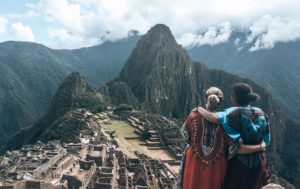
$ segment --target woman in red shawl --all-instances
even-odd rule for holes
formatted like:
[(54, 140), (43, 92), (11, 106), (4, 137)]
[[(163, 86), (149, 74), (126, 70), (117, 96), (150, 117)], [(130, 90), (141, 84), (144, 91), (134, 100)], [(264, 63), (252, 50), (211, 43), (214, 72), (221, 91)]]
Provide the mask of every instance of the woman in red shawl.
[[(185, 151), (182, 162), (179, 188), (188, 189), (221, 189), (226, 173), (228, 160), (226, 159), (235, 155), (235, 153), (250, 153), (263, 150), (265, 149), (265, 144), (263, 143), (259, 145), (244, 145), (238, 142), (234, 143), (232, 141), (224, 132), (223, 128), (221, 126), (217, 126), (207, 121), (196, 109), (192, 111), (186, 120), (181, 130), (183, 135), (188, 140), (188, 145)], [(221, 90), (215, 87), (211, 87), (206, 92), (206, 96), (205, 101), (207, 109), (214, 112), (218, 107), (222, 101), (223, 97), (223, 94)]]

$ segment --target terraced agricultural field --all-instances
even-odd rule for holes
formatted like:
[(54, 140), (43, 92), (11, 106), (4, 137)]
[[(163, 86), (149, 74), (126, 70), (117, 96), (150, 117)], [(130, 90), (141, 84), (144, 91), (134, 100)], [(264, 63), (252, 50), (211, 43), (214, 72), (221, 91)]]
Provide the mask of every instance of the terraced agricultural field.
[[(135, 157), (133, 151), (137, 151), (153, 158), (154, 159), (168, 160), (175, 159), (165, 150), (161, 149), (153, 150), (149, 150), (146, 145), (146, 143), (141, 139), (137, 138), (141, 137), (135, 133), (134, 132), (134, 128), (124, 121), (113, 120), (111, 124), (102, 124), (103, 127), (107, 130), (112, 131), (116, 131), (116, 136), (115, 138), (121, 148), (126, 150), (127, 155), (130, 156)], [(125, 138), (130, 137), (134, 138), (136, 137), (137, 139), (127, 139)]]

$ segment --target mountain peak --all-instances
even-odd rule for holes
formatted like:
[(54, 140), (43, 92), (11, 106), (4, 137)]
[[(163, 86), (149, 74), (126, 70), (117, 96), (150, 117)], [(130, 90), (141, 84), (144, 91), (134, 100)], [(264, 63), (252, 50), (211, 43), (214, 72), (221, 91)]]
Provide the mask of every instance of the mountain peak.
[[(182, 47), (178, 45), (169, 28), (165, 25), (161, 24), (158, 24), (154, 26), (141, 38), (132, 52), (131, 56), (128, 59), (120, 73), (119, 78), (123, 81), (125, 80), (129, 87), (132, 88), (136, 83), (136, 79), (142, 80), (148, 77), (151, 72), (153, 77), (154, 72), (168, 68), (174, 71), (173, 68), (177, 69), (180, 67), (184, 67), (183, 70), (187, 70), (186, 66), (191, 66), (192, 61), (188, 57), (186, 53)], [(136, 75), (136, 77), (128, 77), (132, 74)]]
[(158, 32), (163, 35), (165, 34), (166, 35), (172, 35), (171, 31), (169, 27), (163, 24), (157, 24), (153, 26), (153, 28), (152, 26), (148, 32), (148, 34), (154, 33)]
[[(115, 82), (119, 81), (127, 85), (133, 94), (138, 100), (144, 110), (150, 110), (155, 113), (163, 114), (169, 117), (179, 117), (184, 115), (186, 110), (190, 110), (192, 105), (198, 103), (198, 95), (195, 86), (193, 67), (193, 63), (189, 58), (184, 49), (179, 45), (178, 45), (169, 28), (162, 24), (157, 24), (150, 29), (140, 40), (130, 56)], [(174, 91), (188, 91), (193, 95), (189, 96), (186, 94), (175, 94)], [(187, 103), (184, 104), (178, 104), (181, 100)]]
[(175, 38), (173, 36), (169, 27), (163, 24), (158, 24), (154, 26), (142, 37), (141, 43), (148, 44), (152, 46), (155, 45), (160, 45), (167, 46), (171, 45), (172, 46), (177, 45)]
[(85, 80), (85, 79), (81, 73), (77, 72), (72, 72), (74, 73), (69, 74), (65, 79), (63, 82), (63, 83), (68, 82), (72, 82), (74, 83), (76, 81), (81, 81), (85, 83), (87, 82), (83, 80)]
[(55, 94), (51, 103), (48, 111), (46, 115), (46, 118), (47, 122), (51, 122), (56, 118), (68, 111), (75, 108), (76, 107), (80, 107), (80, 102), (85, 97), (90, 95), (91, 97), (89, 98), (92, 98), (94, 92), (93, 90), (88, 84), (85, 78), (78, 72), (73, 72), (65, 78)]

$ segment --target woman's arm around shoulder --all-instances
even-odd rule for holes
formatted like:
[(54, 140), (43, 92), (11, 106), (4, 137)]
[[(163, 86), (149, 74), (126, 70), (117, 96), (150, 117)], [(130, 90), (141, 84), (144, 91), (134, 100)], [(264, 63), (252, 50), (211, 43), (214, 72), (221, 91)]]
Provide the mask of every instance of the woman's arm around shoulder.
[(243, 144), (241, 139), (240, 138), (239, 140), (230, 144), (228, 151), (228, 160), (229, 160), (235, 156), (237, 154), (247, 154), (256, 152), (265, 151), (266, 151), (266, 144), (263, 140), (262, 143), (255, 145), (251, 145)]

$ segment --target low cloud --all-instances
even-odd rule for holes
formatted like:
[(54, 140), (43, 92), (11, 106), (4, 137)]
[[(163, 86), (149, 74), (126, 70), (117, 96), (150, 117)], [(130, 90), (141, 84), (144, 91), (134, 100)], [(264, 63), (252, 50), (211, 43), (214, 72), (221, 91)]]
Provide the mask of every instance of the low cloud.
[(95, 45), (99, 42), (97, 38), (90, 38), (86, 39), (83, 35), (77, 35), (73, 33), (68, 32), (68, 30), (64, 29), (48, 28), (47, 33), (49, 37), (53, 40), (53, 44), (49, 44), (52, 46), (57, 46), (58, 48), (62, 48), (72, 49), (77, 48), (83, 44), (84, 44), (87, 46), (91, 46)]
[(254, 46), (253, 46), (248, 50), (253, 51), (261, 49), (266, 49), (273, 48), (276, 43), (281, 42), (285, 43), (291, 41), (295, 41), (300, 39), (300, 23), (298, 20), (279, 18), (281, 17), (273, 17), (269, 15), (266, 15), (253, 24), (250, 28), (251, 34), (248, 36), (247, 41), (248, 43), (254, 41)]
[(79, 4), (71, 3), (67, 0), (40, 0), (37, 4), (33, 4), (28, 6), (35, 12), (44, 16), (47, 21), (51, 23), (55, 23), (60, 24), (69, 30), (71, 30), (74, 32), (83, 33), (84, 28), (83, 25), (82, 15), (81, 8)]
[(11, 30), (13, 35), (16, 40), (23, 41), (27, 41), (34, 42), (35, 40), (34, 35), (30, 26), (26, 25), (22, 24), (24, 23), (19, 22), (17, 23), (15, 23), (11, 25)]
[[(101, 0), (74, 1), (66, 0), (40, 0), (38, 3), (29, 5), (32, 10), (43, 16), (50, 25), (51, 29), (47, 29), (47, 33), (51, 40), (55, 40), (57, 45), (51, 44), (52, 47), (59, 48), (64, 48), (89, 46), (96, 42), (101, 43), (101, 38), (109, 32), (109, 40), (113, 41), (119, 39), (126, 37), (129, 31), (133, 29), (145, 33), (152, 25), (143, 14), (143, 10), (139, 10), (139, 3), (135, 3), (138, 1), (129, 1), (109, 0), (111, 1)], [(65, 39), (70, 39), (67, 43)], [(137, 8), (137, 11), (133, 10)], [(59, 32), (61, 36), (58, 35)]]
[(210, 27), (204, 32), (199, 34), (187, 33), (182, 35), (178, 40), (178, 42), (184, 46), (189, 47), (205, 45), (211, 45), (211, 46), (226, 42), (227, 42), (232, 32), (231, 25), (229, 22), (225, 22), (216, 27)]
[[(29, 10), (26, 10), (26, 19), (35, 19), (39, 22), (37, 26), (36, 22), (26, 22), (26, 20), (9, 20), (9, 18), (3, 17), (12, 22), (35, 23), (33, 30), (37, 27), (39, 31), (44, 31), (46, 35), (37, 35), (42, 38), (44, 44), (54, 48), (77, 48), (102, 43), (102, 36), (106, 35), (112, 41), (127, 37), (129, 30), (136, 30), (143, 34), (147, 32), (152, 26), (158, 23), (163, 23), (170, 27), (174, 36), (179, 43), (186, 47), (198, 45), (214, 45), (226, 42), (235, 28), (247, 29), (253, 31), (247, 41), (254, 41), (254, 46), (250, 50), (256, 50), (266, 48), (271, 48), (278, 42), (284, 42), (298, 40), (298, 35), (296, 31), (299, 31), (300, 15), (299, 9), (300, 3), (298, 0), (254, 0), (230, 0), (226, 1), (222, 0), (191, 0), (187, 1), (175, 0), (153, 0), (149, 1), (130, 0), (40, 0), (27, 6)], [(289, 29), (293, 34), (286, 34)], [(18, 19), (18, 13), (13, 19)], [(287, 26), (287, 30), (283, 28)]]

